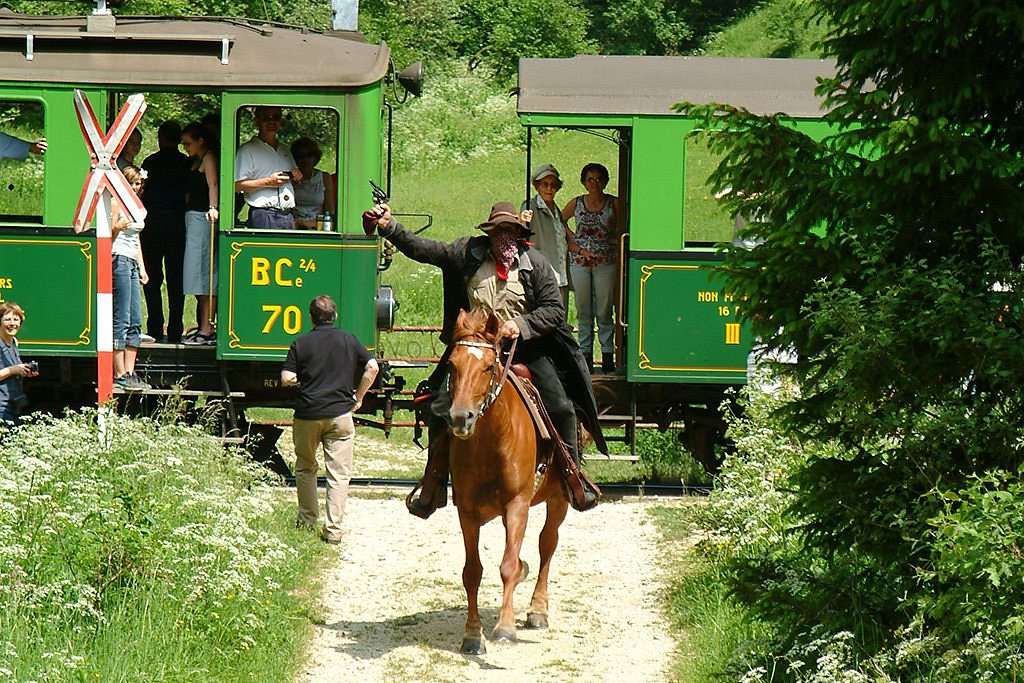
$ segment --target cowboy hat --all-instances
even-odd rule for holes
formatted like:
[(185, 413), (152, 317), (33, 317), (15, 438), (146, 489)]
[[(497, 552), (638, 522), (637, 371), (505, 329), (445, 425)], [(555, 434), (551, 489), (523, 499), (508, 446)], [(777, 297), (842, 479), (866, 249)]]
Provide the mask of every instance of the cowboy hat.
[(485, 232), (489, 232), (496, 227), (503, 225), (513, 224), (519, 227), (522, 233), (528, 235), (533, 233), (526, 224), (511, 202), (497, 202), (492, 207), (487, 221), (476, 226)]

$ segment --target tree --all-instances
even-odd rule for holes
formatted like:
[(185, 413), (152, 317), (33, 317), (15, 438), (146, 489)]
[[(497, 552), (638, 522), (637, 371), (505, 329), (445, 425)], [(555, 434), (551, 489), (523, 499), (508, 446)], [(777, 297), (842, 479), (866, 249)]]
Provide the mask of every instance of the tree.
[[(975, 0), (891, 0), (885, 3), (821, 0), (816, 9), (832, 30), (821, 47), (837, 62), (836, 75), (820, 84), (835, 132), (820, 141), (796, 132), (780, 117), (757, 117), (735, 108), (680, 106), (681, 111), (704, 118), (713, 148), (726, 157), (710, 180), (718, 191), (731, 186), (730, 209), (760, 216), (748, 229), (765, 243), (750, 251), (726, 247), (723, 273), (733, 291), (748, 298), (747, 317), (770, 351), (796, 351), (798, 362), (784, 369), (800, 386), (800, 398), (779, 415), (793, 435), (838, 449), (815, 449), (794, 477), (799, 489), (792, 519), (800, 519), (808, 590), (782, 619), (790, 636), (819, 622), (888, 643), (913, 622), (953, 648), (966, 647), (987, 621), (1020, 644), (1021, 622), (1011, 617), (1024, 595), (1024, 578), (1001, 579), (1020, 534), (990, 526), (980, 532), (1012, 542), (971, 563), (971, 572), (953, 572), (937, 521), (972, 517), (971, 505), (1009, 486), (1022, 467), (1024, 308), (1024, 171), (1020, 157), (1024, 135), (1019, 84), (1024, 73), (1024, 16), (1016, 4)], [(766, 577), (779, 569), (763, 565), (744, 575)], [(942, 600), (942, 596), (969, 594), (975, 601)]]
[(689, 54), (699, 49), (711, 34), (722, 29), (731, 21), (763, 4), (763, 0), (619, 0), (613, 3), (602, 0), (584, 0), (583, 4), (592, 17), (593, 25), (590, 35), (604, 54), (673, 55)]
[(471, 68), (480, 63), (488, 63), (499, 80), (510, 82), (517, 73), (519, 59), (523, 57), (568, 57), (596, 52), (596, 46), (588, 40), (589, 19), (576, 0), (518, 0), (512, 3), (505, 0), (474, 0), (463, 5), (458, 21), (463, 30), (457, 49), (460, 54), (469, 58)]

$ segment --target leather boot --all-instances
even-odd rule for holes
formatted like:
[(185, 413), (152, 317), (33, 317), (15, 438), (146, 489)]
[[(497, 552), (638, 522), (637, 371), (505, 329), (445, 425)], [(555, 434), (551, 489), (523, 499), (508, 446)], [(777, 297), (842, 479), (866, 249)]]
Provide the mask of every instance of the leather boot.
[[(577, 444), (571, 444), (569, 448), (570, 455), (576, 465), (576, 471), (566, 477), (571, 479), (570, 486), (577, 486), (583, 490), (583, 500), (573, 504), (574, 509), (581, 511), (589, 510), (597, 504), (598, 498), (598, 494), (592, 487), (587, 479), (581, 475), (582, 471), (582, 464)], [(572, 497), (570, 501), (572, 504)]]
[[(581, 459), (578, 446), (578, 429), (575, 413), (560, 418), (556, 427), (566, 446), (569, 454), (575, 465), (574, 471), (562, 469), (568, 496), (571, 505), (576, 509), (582, 511), (587, 510), (595, 506), (598, 500), (598, 494), (587, 479), (581, 475), (582, 469)], [(568, 492), (574, 489), (583, 491), (583, 499), (576, 499)]]
[(437, 434), (435, 438), (431, 439), (428, 451), (428, 458), (424, 475), (407, 497), (406, 504), (408, 511), (415, 516), (426, 519), (437, 509), (447, 505), (447, 490), (449, 467), (449, 437), (446, 429)]

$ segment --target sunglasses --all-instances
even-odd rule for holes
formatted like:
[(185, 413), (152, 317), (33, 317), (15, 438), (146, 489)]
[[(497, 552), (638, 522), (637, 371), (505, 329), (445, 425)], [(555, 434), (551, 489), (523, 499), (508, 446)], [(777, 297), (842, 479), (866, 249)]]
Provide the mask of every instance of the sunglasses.
[(268, 114), (270, 115), (264, 114), (266, 115), (261, 115), (257, 118), (262, 121), (282, 121), (282, 114)]

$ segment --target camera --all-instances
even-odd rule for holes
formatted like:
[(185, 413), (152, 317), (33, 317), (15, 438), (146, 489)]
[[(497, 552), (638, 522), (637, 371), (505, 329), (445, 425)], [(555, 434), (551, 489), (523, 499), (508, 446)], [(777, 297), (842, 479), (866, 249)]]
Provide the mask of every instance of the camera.
[(39, 366), (37, 361), (33, 360), (27, 363), (30, 370), (34, 373), (39, 373)]
[(294, 175), (292, 171), (290, 170), (286, 170), (281, 172), (288, 176), (288, 178), (294, 180)]

